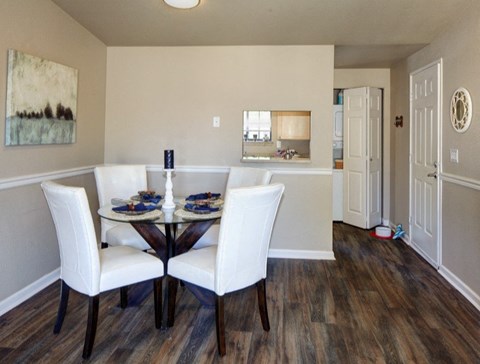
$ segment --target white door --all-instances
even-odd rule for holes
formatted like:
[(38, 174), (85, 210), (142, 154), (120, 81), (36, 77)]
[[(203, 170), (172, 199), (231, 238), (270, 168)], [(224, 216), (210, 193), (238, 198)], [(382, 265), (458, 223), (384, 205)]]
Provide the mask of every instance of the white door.
[(412, 73), (410, 77), (410, 117), (411, 121), (410, 138), (410, 238), (412, 246), (431, 264), (438, 268), (439, 262), (438, 223), (438, 178), (436, 178), (439, 158), (439, 150), (440, 94), (440, 77), (441, 63), (436, 63), (417, 72)]
[(368, 133), (367, 146), (368, 144), (367, 167), (368, 178), (367, 209), (367, 229), (381, 224), (382, 216), (382, 127), (382, 107), (383, 103), (381, 90), (376, 88), (369, 88), (368, 91), (369, 100), (368, 119), (367, 129)]
[(370, 228), (381, 223), (381, 134), (382, 103), (381, 90), (366, 87), (344, 90), (344, 222), (362, 228)]

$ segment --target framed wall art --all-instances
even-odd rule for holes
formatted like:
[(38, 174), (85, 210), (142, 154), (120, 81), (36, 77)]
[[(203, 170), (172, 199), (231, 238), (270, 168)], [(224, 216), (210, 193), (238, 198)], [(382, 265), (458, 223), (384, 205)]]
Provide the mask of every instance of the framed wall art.
[(76, 127), (78, 72), (76, 69), (11, 49), (8, 52), (8, 64), (7, 87), (5, 146), (51, 144), (67, 144), (76, 142)]

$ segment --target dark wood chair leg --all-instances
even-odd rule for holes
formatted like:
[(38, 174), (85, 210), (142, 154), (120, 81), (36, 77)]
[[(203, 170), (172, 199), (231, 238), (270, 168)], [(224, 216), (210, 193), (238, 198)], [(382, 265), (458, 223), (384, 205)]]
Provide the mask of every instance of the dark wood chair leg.
[(102, 242), (101, 243), (101, 249), (109, 248), (108, 247), (108, 243)]
[(224, 296), (219, 296), (215, 294), (215, 304), (216, 322), (216, 326), (217, 342), (219, 354), (221, 356), (225, 356), (226, 352), (225, 339), (224, 313)]
[(154, 285), (153, 289), (154, 293), (154, 302), (155, 322), (155, 327), (160, 330), (162, 323), (162, 284), (163, 278), (158, 278), (153, 281)]
[(265, 331), (269, 331), (270, 329), (266, 299), (266, 281), (267, 280), (263, 279), (256, 283), (258, 300), (258, 304), (263, 328)]
[(88, 319), (87, 323), (87, 327), (82, 357), (87, 360), (91, 355), (92, 350), (95, 339), (98, 317), (99, 305), (99, 295), (89, 297)]
[(62, 279), (61, 281), (61, 289), (60, 300), (58, 309), (56, 322), (54, 328), (54, 334), (58, 334), (60, 331), (65, 317), (68, 304), (68, 303), (70, 288)]
[(128, 303), (128, 286), (126, 286), (120, 288), (120, 306), (123, 310), (124, 309), (127, 307)]
[(175, 277), (168, 276), (168, 302), (167, 323), (167, 327), (173, 327), (174, 323), (175, 307), (176, 298), (178, 283), (178, 279), (174, 278)]

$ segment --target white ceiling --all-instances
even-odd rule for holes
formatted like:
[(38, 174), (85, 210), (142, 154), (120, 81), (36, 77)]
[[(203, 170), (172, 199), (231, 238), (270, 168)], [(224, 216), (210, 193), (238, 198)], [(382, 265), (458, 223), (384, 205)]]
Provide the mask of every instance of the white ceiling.
[(336, 44), (335, 66), (339, 68), (360, 67), (388, 67), (395, 62), (412, 54), (430, 42), (440, 33), (446, 30), (451, 22), (456, 20), (455, 15), (470, 6), (478, 6), (479, 0), (202, 0), (198, 7), (188, 10), (180, 10), (169, 7), (161, 0), (51, 0), (108, 46), (195, 46), (218, 45), (317, 45)]

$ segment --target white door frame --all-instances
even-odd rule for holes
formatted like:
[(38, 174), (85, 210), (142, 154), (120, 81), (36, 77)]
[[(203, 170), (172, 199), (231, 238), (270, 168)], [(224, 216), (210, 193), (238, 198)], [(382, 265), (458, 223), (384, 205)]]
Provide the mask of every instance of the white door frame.
[[(438, 187), (436, 199), (437, 199), (437, 254), (437, 262), (434, 262), (421, 251), (416, 248), (412, 243), (410, 234), (408, 238), (409, 245), (413, 248), (426, 260), (437, 269), (442, 265), (442, 175), (443, 171), (442, 154), (442, 146), (443, 94), (443, 59), (441, 58), (433, 62), (410, 73), (409, 78), (409, 107), (410, 120), (411, 122), (413, 113), (412, 106), (412, 80), (413, 76), (433, 66), (437, 66), (438, 78), (438, 100), (437, 111), (438, 115), (437, 122), (437, 160), (438, 166), (437, 171)], [(413, 180), (412, 165), (412, 151), (413, 129), (410, 123), (409, 150), (409, 232), (412, 232), (412, 219), (413, 197), (411, 193)]]

